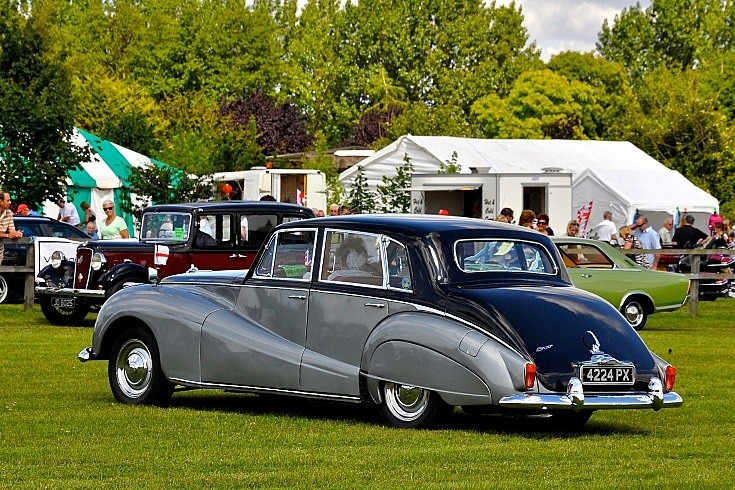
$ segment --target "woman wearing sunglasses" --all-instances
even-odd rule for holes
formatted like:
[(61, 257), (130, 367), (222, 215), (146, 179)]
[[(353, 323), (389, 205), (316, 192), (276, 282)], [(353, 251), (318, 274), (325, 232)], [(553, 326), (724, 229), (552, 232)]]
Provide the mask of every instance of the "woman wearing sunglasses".
[(115, 215), (115, 206), (113, 202), (109, 200), (103, 201), (103, 210), (106, 218), (99, 222), (99, 234), (102, 239), (113, 239), (128, 238), (130, 237), (125, 219)]

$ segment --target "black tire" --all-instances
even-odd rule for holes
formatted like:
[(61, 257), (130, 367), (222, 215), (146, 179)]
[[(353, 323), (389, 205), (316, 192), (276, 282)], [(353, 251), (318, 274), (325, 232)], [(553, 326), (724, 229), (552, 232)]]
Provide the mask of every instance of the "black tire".
[(583, 410), (576, 412), (569, 410), (552, 412), (552, 416), (549, 420), (550, 424), (555, 428), (563, 430), (576, 430), (580, 429), (588, 422), (594, 411), (592, 410)]
[(634, 329), (639, 331), (643, 329), (646, 323), (648, 314), (647, 314), (645, 306), (640, 300), (633, 298), (627, 300), (621, 308), (621, 313), (628, 322)]
[(2, 275), (0, 275), (0, 304), (4, 303), (8, 298), (9, 294), (9, 284), (7, 278)]
[(106, 299), (110, 298), (113, 294), (123, 289), (125, 280), (120, 280), (110, 285), (112, 286), (108, 288), (105, 293)]
[(174, 389), (174, 385), (165, 377), (161, 368), (159, 351), (155, 337), (145, 328), (132, 328), (116, 339), (113, 344), (108, 365), (108, 379), (113, 395), (118, 402), (134, 405), (152, 405), (165, 406), (169, 404)]
[(380, 407), (383, 418), (390, 426), (402, 428), (427, 428), (434, 427), (452, 413), (454, 407), (445, 403), (437, 393), (422, 388), (386, 382), (381, 386), (383, 402)]
[(56, 325), (79, 325), (85, 318), (89, 311), (89, 306), (77, 297), (75, 308), (65, 308), (52, 305), (53, 297), (44, 295), (40, 299), (40, 303), (42, 312), (49, 322)]

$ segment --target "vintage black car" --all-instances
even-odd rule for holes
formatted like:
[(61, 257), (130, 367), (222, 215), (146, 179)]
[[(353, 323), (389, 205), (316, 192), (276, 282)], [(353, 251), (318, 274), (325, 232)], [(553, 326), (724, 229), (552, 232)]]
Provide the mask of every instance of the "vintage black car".
[[(66, 239), (81, 242), (89, 240), (89, 236), (78, 228), (67, 223), (46, 217), (28, 216), (15, 216), (13, 219), (16, 230), (22, 230), (24, 238), (44, 237)], [(0, 273), (0, 302), (23, 300), (25, 273), (12, 273)], [(4, 257), (1, 265), (8, 266), (25, 266), (29, 244), (27, 240), (4, 240)]]
[(157, 284), (128, 287), (110, 298), (98, 313), (91, 345), (80, 352), (79, 360), (108, 360), (108, 378), (114, 398), (127, 404), (166, 404), (177, 387), (288, 395), (379, 406), (388, 424), (401, 427), (431, 426), (458, 406), (469, 412), (491, 411), (547, 417), (563, 425), (583, 425), (596, 409), (657, 409), (680, 406), (683, 400), (673, 389), (676, 369), (654, 354), (615, 308), (595, 295), (573, 287), (556, 247), (547, 236), (515, 226), (467, 218), (415, 215), (362, 215), (312, 219), (280, 225), (270, 236), (251, 270), (196, 272), (170, 276)]
[[(45, 316), (51, 323), (65, 325), (81, 323), (90, 310), (96, 310), (111, 295), (129, 284), (149, 282), (149, 268), (155, 267), (159, 278), (193, 269), (216, 270), (250, 267), (265, 238), (274, 227), (282, 223), (315, 217), (311, 209), (291, 204), (261, 201), (222, 201), (218, 202), (157, 205), (145, 209), (142, 217), (140, 239), (90, 241), (78, 247), (76, 256), (68, 259), (61, 253), (54, 253), (51, 264), (39, 273), (35, 292)], [(155, 264), (155, 252), (161, 257), (166, 256), (165, 264)]]

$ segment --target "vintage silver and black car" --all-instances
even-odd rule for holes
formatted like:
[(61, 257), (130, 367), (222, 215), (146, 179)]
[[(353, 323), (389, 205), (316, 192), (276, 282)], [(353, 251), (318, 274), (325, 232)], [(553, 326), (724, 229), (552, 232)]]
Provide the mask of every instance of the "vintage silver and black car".
[[(145, 208), (142, 216), (140, 239), (90, 241), (78, 247), (76, 256), (68, 259), (60, 252), (52, 254), (51, 264), (40, 271), (35, 291), (46, 319), (55, 324), (76, 324), (82, 321), (90, 310), (96, 310), (114, 293), (132, 283), (149, 283), (149, 267), (155, 267), (160, 278), (194, 269), (215, 270), (249, 268), (269, 232), (281, 223), (315, 217), (311, 209), (291, 204), (263, 201), (221, 201), (217, 202), (156, 205)], [(155, 264), (155, 252), (166, 257), (165, 264)]]
[(79, 360), (108, 360), (108, 378), (114, 398), (127, 404), (166, 404), (176, 389), (202, 388), (265, 394), (278, 394), (378, 405), (389, 424), (401, 427), (431, 426), (458, 405), (468, 412), (490, 411), (546, 416), (565, 425), (583, 425), (596, 409), (657, 409), (680, 406), (683, 400), (673, 389), (676, 369), (651, 351), (616, 309), (599, 297), (573, 287), (556, 247), (547, 236), (515, 226), (473, 219), (421, 215), (357, 215), (314, 219), (285, 224), (273, 231), (251, 270), (188, 273), (168, 277), (157, 284), (128, 287), (110, 298), (98, 313), (91, 346), (80, 351)]

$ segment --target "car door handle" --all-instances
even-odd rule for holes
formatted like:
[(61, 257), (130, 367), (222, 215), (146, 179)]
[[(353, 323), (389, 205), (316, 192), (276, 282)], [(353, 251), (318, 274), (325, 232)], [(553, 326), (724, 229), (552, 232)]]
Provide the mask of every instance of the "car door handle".
[(239, 258), (244, 258), (248, 257), (246, 255), (238, 254), (233, 254), (228, 257), (232, 259)]
[(365, 303), (365, 306), (380, 308), (384, 308), (385, 306), (385, 304), (379, 303)]
[(306, 298), (306, 296), (302, 295), (289, 295), (288, 298), (293, 299), (305, 300)]

